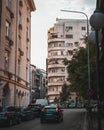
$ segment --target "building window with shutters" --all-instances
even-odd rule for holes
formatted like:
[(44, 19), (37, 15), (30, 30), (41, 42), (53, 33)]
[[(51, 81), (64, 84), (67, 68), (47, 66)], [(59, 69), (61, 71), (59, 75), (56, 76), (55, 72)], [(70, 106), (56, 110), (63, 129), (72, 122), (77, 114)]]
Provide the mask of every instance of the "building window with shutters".
[(6, 36), (8, 36), (9, 38), (10, 34), (10, 24), (6, 19)]
[(22, 61), (18, 60), (18, 76), (20, 76), (20, 72), (21, 68), (20, 70), (21, 66), (21, 62)]
[(12, 9), (11, 8), (11, 0), (7, 0), (7, 4), (6, 2), (8, 8)]
[(82, 27), (82, 30), (86, 30), (86, 27)]
[(5, 50), (5, 54), (4, 58), (5, 58), (4, 62), (5, 70), (8, 71), (9, 71), (9, 51)]
[(72, 34), (68, 34), (67, 33), (66, 38), (73, 39), (73, 35)]

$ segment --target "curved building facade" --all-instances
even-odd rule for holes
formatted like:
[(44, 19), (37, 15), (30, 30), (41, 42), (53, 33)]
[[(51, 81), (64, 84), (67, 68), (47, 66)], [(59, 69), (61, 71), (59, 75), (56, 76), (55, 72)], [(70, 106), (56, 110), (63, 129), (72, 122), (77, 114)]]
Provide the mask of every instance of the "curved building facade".
[[(50, 102), (53, 102), (55, 98), (59, 98), (59, 95), (61, 91), (62, 87), (64, 83), (67, 83), (67, 72), (66, 67), (63, 62), (66, 57), (70, 61), (73, 55), (73, 50), (76, 49), (81, 46), (85, 46), (83, 38), (83, 36), (87, 35), (87, 21), (82, 19), (57, 19), (57, 20), (53, 27), (48, 30), (48, 52), (47, 65), (48, 83), (48, 91), (47, 95)], [(75, 93), (74, 96), (70, 97), (74, 100), (75, 98)]]

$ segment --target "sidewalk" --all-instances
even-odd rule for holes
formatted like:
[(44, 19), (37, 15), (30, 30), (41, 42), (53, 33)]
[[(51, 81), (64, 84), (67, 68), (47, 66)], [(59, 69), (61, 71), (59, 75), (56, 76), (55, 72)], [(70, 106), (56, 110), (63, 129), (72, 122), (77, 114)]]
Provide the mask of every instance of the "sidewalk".
[[(104, 112), (102, 113), (101, 114), (100, 119), (97, 112), (95, 111), (93, 111), (89, 114), (86, 110), (85, 117), (83, 126), (83, 130), (104, 130)], [(102, 129), (98, 129), (98, 126), (102, 127), (100, 128)]]

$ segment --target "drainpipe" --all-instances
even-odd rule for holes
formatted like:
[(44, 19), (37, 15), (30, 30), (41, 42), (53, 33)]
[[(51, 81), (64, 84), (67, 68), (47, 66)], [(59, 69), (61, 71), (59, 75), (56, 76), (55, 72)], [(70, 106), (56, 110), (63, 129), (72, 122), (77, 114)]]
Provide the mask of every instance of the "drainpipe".
[(15, 79), (14, 86), (14, 106), (16, 106), (16, 76), (17, 72), (16, 74), (17, 66), (17, 51), (18, 37), (18, 0), (16, 0), (16, 29), (15, 42), (15, 77), (14, 81)]

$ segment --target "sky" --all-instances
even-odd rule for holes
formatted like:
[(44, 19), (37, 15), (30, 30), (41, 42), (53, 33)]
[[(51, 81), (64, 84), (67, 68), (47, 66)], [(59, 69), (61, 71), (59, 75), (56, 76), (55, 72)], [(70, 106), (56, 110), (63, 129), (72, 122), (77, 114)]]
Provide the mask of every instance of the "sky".
[(56, 22), (56, 18), (65, 18), (69, 19), (80, 18), (86, 19), (86, 17), (85, 16), (81, 14), (78, 14), (66, 12), (59, 11), (62, 10), (68, 10), (81, 11), (87, 14), (88, 17), (90, 18), (90, 17), (93, 13), (95, 9), (96, 5), (96, 0), (34, 0), (35, 6), (36, 6), (36, 10), (31, 14), (31, 63), (39, 68), (46, 70), (46, 66), (47, 50), (47, 32), (50, 27), (54, 26), (55, 22)]

